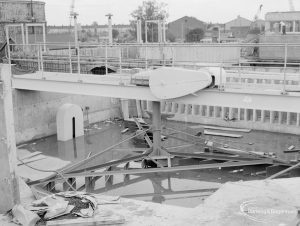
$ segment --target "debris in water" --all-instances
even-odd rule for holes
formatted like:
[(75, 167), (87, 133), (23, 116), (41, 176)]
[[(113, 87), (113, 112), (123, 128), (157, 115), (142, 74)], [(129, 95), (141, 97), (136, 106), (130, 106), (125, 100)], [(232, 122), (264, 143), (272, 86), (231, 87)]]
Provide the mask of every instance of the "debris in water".
[(239, 170), (235, 170), (228, 172), (230, 173), (234, 173), (243, 172), (245, 170), (243, 169), (237, 169)]
[(296, 148), (294, 147), (296, 146), (292, 145), (288, 147), (289, 152), (290, 151)]
[(125, 133), (130, 130), (128, 129), (130, 128), (125, 128), (125, 129), (121, 131), (121, 133)]
[(227, 137), (236, 138), (240, 138), (244, 136), (237, 134), (223, 133), (215, 132), (207, 130), (204, 130), (204, 134), (207, 135), (218, 136)]

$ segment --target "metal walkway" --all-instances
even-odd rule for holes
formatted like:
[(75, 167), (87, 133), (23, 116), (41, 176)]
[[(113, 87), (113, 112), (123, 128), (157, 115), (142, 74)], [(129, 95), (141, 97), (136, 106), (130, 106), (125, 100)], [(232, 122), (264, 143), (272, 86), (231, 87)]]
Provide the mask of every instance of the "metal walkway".
[[(32, 74), (17, 75), (12, 77), (12, 88), (24, 90), (30, 90), (50, 92), (107, 97), (130, 99), (136, 99), (150, 101), (161, 101), (153, 95), (149, 87), (143, 86), (137, 86), (130, 83), (131, 79), (130, 75), (124, 75), (120, 74), (101, 76), (97, 75), (77, 74), (50, 72), (44, 72), (40, 71)], [(170, 100), (169, 101), (180, 103), (191, 104), (204, 105), (258, 109), (273, 111), (286, 111), (288, 108), (290, 112), (300, 112), (300, 92), (295, 91), (283, 93), (282, 90), (271, 84), (268, 89), (262, 89), (242, 86), (240, 87), (227, 87), (223, 90), (215, 88), (208, 89), (197, 92), (192, 95), (188, 95), (183, 97)]]

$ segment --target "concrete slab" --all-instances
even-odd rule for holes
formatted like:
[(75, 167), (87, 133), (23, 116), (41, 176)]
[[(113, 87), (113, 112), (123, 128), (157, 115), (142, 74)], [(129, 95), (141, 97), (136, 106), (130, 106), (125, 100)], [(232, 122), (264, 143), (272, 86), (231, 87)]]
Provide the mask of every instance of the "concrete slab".
[[(41, 159), (37, 161), (31, 162), (26, 165), (21, 165), (17, 167), (17, 174), (21, 177), (27, 179), (31, 181), (39, 180), (47, 177), (53, 174), (54, 173), (49, 171), (53, 171), (58, 170), (60, 169), (71, 163), (68, 161), (64, 161), (58, 158), (46, 156), (44, 155), (39, 155), (46, 158), (42, 159)], [(22, 156), (26, 156), (30, 154), (30, 152), (24, 149), (21, 149), (17, 150), (17, 156), (22, 159)], [(36, 170), (29, 167), (30, 166), (41, 170)]]
[[(300, 178), (291, 178), (287, 179), (280, 179), (264, 181), (231, 182), (227, 183), (215, 193), (205, 200), (204, 204), (200, 205), (195, 208), (189, 208), (166, 205), (129, 199), (121, 198), (119, 203), (115, 204), (99, 205), (99, 213), (108, 212), (117, 213), (125, 217), (125, 225), (135, 226), (140, 225), (144, 225), (148, 226), (153, 225), (170, 225), (174, 226), (185, 225), (251, 225), (295, 225), (299, 220), (297, 217), (297, 209), (300, 205), (300, 191), (298, 188), (300, 184)], [(251, 214), (251, 212), (241, 212), (241, 206), (245, 209), (247, 204), (252, 200), (257, 201), (250, 207), (257, 208), (253, 210), (271, 210), (257, 215)], [(0, 216), (0, 225), (15, 225), (8, 222), (4, 216)], [(286, 212), (274, 212), (274, 210), (283, 210)]]
[[(232, 182), (227, 183), (211, 196), (205, 200), (203, 204), (193, 209), (194, 213), (192, 215), (198, 219), (199, 225), (295, 225), (299, 220), (297, 216), (297, 209), (300, 205), (300, 193), (299, 189), (300, 182), (300, 178), (290, 178), (286, 179), (267, 180), (257, 181), (253, 181), (230, 183)], [(249, 212), (245, 211), (246, 208)]]

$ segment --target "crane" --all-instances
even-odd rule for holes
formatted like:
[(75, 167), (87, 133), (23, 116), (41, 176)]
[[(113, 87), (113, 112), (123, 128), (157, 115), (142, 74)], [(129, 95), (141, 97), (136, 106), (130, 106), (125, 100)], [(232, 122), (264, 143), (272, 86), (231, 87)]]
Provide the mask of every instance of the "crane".
[(70, 29), (71, 31), (72, 21), (73, 19), (74, 21), (74, 26), (75, 42), (75, 46), (78, 47), (78, 33), (77, 29), (78, 29), (77, 23), (77, 19), (78, 13), (74, 11), (75, 7), (75, 0), (71, 0), (70, 12), (69, 17), (70, 15)]
[(257, 11), (257, 12), (254, 17), (254, 22), (258, 20), (260, 16), (263, 5), (261, 3)]
[(71, 0), (70, 11), (69, 15), (70, 21), (69, 26), (70, 24), (70, 29), (72, 25), (72, 20), (75, 19), (76, 16), (77, 18), (78, 14), (74, 11), (75, 7), (75, 0)]
[(290, 11), (295, 11), (295, 9), (294, 5), (293, 0), (289, 0), (289, 5)]

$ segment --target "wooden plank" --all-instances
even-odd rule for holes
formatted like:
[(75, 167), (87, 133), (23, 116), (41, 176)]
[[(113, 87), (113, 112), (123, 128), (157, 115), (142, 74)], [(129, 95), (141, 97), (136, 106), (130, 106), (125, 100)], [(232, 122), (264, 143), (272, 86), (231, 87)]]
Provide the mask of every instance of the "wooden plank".
[(230, 131), (241, 132), (248, 133), (252, 130), (250, 129), (242, 129), (238, 128), (224, 127), (207, 126), (206, 126), (204, 126), (204, 129), (220, 130), (225, 131)]
[(222, 133), (216, 132), (215, 132), (207, 130), (204, 130), (204, 134), (206, 135), (219, 136), (225, 137), (236, 138), (240, 138), (244, 136), (237, 134)]
[(19, 166), (30, 163), (45, 159), (48, 157), (44, 156), (34, 156), (36, 157), (32, 157), (32, 158), (19, 161), (18, 160), (17, 166)]
[(211, 126), (201, 125), (197, 125), (195, 126), (189, 126), (190, 128), (195, 129), (202, 129), (200, 128), (215, 130), (229, 131), (242, 132), (247, 133), (251, 132), (251, 129), (234, 128), (230, 127), (225, 127)]
[(282, 152), (287, 153), (291, 153), (300, 152), (300, 149), (293, 149), (291, 150), (285, 150)]
[[(40, 152), (38, 151), (35, 152), (31, 153), (27, 155), (23, 156), (20, 158), (19, 159), (19, 160), (23, 160), (34, 157), (43, 153)], [(18, 153), (17, 154), (19, 157)]]
[(78, 218), (74, 219), (56, 220), (48, 221), (46, 225), (49, 226), (77, 226), (75, 225), (82, 226), (86, 226), (105, 225), (112, 225), (121, 224), (125, 223), (125, 219), (124, 217), (120, 215), (116, 215), (106, 216), (97, 215), (92, 218)]

